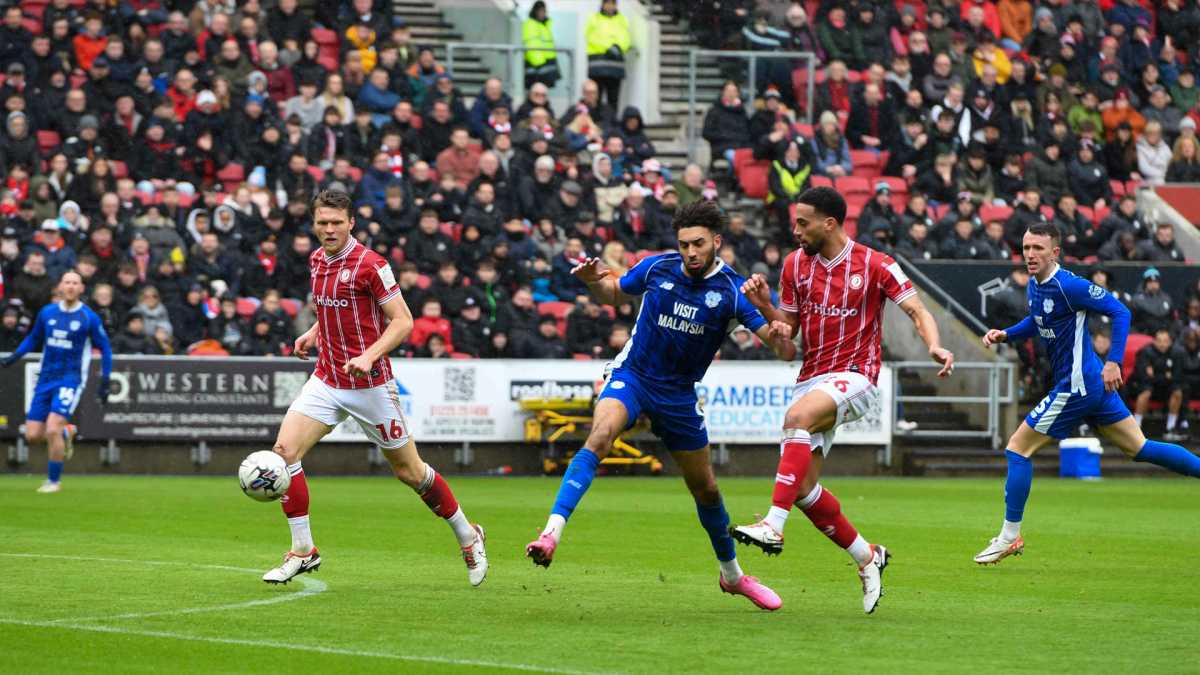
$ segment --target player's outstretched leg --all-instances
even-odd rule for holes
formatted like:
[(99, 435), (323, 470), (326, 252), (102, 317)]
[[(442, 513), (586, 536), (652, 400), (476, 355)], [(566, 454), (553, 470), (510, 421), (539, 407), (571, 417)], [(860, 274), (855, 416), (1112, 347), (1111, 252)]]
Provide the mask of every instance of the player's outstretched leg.
[(1147, 439), (1133, 457), (1134, 461), (1153, 463), (1185, 476), (1200, 478), (1200, 457), (1180, 445)]
[(974, 557), (974, 561), (979, 564), (994, 564), (1009, 556), (1022, 554), (1024, 549), (1024, 541), (1020, 533), (1025, 505), (1030, 494), (1033, 475), (1033, 465), (1029, 458), (1010, 449), (1006, 451), (1007, 467), (1007, 476), (1005, 486), (1005, 517), (1000, 533), (989, 542), (988, 546)]
[(817, 483), (797, 504), (816, 528), (837, 545), (847, 551), (858, 567), (858, 572), (862, 586), (864, 611), (869, 615), (875, 610), (883, 593), (882, 579), (884, 570), (889, 562), (890, 554), (884, 546), (870, 543), (862, 536), (843, 514), (840, 503), (830, 491)]
[(38, 489), (38, 493), (54, 493), (61, 490), (61, 480), (64, 464), (67, 458), (67, 448), (66, 437), (68, 425), (66, 418), (56, 413), (49, 413), (43, 434), (47, 447), (48, 456), (47, 475), (47, 481)]
[(594, 479), (596, 471), (602, 460), (608, 453), (616, 437), (624, 429), (629, 416), (625, 404), (615, 398), (602, 398), (597, 402), (593, 415), (592, 428), (584, 446), (574, 455), (564, 475), (547, 523), (537, 539), (526, 545), (526, 555), (537, 565), (549, 568), (566, 524)]
[(291, 546), (280, 565), (266, 572), (262, 578), (264, 582), (275, 584), (285, 584), (299, 574), (316, 572), (322, 563), (321, 557), (313, 541), (309, 520), (309, 491), (301, 460), (305, 453), (317, 443), (332, 428), (303, 414), (289, 410), (281, 426), (273, 451), (280, 455), (286, 463), (291, 480), (288, 492), (281, 499), (281, 505), (291, 533)]
[(713, 475), (709, 450), (707, 446), (701, 450), (677, 452), (673, 454), (683, 473), (685, 481), (696, 503), (697, 514), (701, 524), (708, 535), (720, 568), (719, 587), (725, 593), (744, 596), (759, 608), (770, 611), (778, 610), (782, 605), (782, 601), (774, 591), (762, 583), (755, 577), (743, 574), (736, 557), (735, 543), (729, 531), (730, 519)]
[(420, 458), (415, 441), (410, 441), (400, 448), (382, 450), (391, 465), (395, 476), (414, 490), (432, 512), (446, 521), (458, 541), (471, 585), (478, 586), (485, 580), (489, 566), (485, 546), (486, 534), (480, 525), (470, 523), (448, 484), (442, 476)]

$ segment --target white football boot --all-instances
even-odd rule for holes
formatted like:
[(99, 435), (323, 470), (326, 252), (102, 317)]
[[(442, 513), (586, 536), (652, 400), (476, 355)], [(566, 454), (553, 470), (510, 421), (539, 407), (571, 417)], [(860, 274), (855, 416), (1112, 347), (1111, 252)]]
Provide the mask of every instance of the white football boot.
[(753, 524), (731, 527), (728, 532), (738, 542), (759, 547), (768, 555), (780, 555), (783, 549), (784, 539), (783, 534), (777, 531), (763, 519)]
[(1017, 556), (1022, 555), (1025, 543), (1022, 537), (1018, 535), (1015, 540), (1007, 541), (998, 536), (990, 540), (989, 545), (974, 557), (974, 562), (981, 565), (996, 564), (1001, 560), (1010, 556)]
[(475, 540), (469, 545), (462, 548), (462, 556), (468, 570), (469, 580), (472, 586), (479, 586), (485, 580), (489, 566), (485, 549), (486, 536), (483, 528), (478, 524), (472, 525), (477, 534)]
[(875, 610), (883, 593), (882, 578), (883, 572), (889, 562), (890, 554), (884, 546), (876, 544), (872, 545), (873, 553), (871, 561), (859, 569), (858, 573), (862, 582), (863, 598), (863, 607), (866, 614), (872, 614)]
[(297, 554), (290, 551), (286, 553), (281, 565), (266, 572), (261, 579), (265, 582), (275, 584), (285, 584), (299, 574), (316, 572), (321, 564), (321, 558), (315, 546), (308, 554)]
[(55, 482), (45, 481), (35, 492), (42, 494), (57, 493), (61, 491), (61, 483)]

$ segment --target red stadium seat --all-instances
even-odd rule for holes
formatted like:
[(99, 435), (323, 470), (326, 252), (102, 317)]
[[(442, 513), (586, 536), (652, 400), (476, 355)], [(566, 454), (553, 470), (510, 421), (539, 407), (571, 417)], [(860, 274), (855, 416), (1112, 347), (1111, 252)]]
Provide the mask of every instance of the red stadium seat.
[(293, 298), (281, 298), (280, 303), (281, 307), (290, 318), (295, 318), (302, 307), (301, 302)]
[(754, 161), (743, 166), (738, 173), (738, 181), (745, 196), (752, 199), (765, 199), (769, 192), (769, 178), (770, 164), (765, 161)]
[(1095, 214), (1092, 208), (1087, 206), (1079, 206), (1078, 210), (1088, 221), (1095, 222)]
[(847, 198), (851, 195), (857, 194), (866, 195), (872, 195), (872, 191), (870, 181), (865, 178), (854, 176), (838, 177), (834, 183), (837, 191)]
[(1110, 207), (1101, 207), (1096, 209), (1095, 210), (1094, 217), (1094, 221), (1097, 225), (1102, 222), (1110, 215), (1111, 211)]
[(941, 204), (932, 208), (934, 221), (940, 221), (949, 212), (950, 206), (949, 204)]
[(418, 276), (416, 284), (419, 289), (424, 290), (428, 289), (431, 286), (432, 282), (431, 278), (427, 275), (421, 274)]
[(476, 358), (470, 354), (459, 352), (450, 352), (450, 357), (453, 359), (471, 359)]
[(1142, 183), (1138, 181), (1131, 181), (1133, 180), (1125, 182), (1125, 193), (1130, 195), (1136, 194), (1137, 190), (1142, 186)]
[(658, 251), (642, 249), (634, 253), (634, 260), (635, 264), (645, 258), (658, 254)]
[(832, 179), (826, 176), (818, 175), (811, 175), (810, 180), (810, 185), (813, 187), (835, 187)]
[(1052, 220), (1054, 217), (1054, 207), (1047, 205), (1043, 204), (1040, 208), (1042, 215), (1048, 220)]
[[(887, 183), (893, 195), (899, 195), (907, 197), (908, 191), (908, 183), (902, 178), (891, 176), (879, 176), (872, 183), (884, 182)], [(873, 185), (871, 190), (874, 191)]]
[(128, 177), (129, 173), (127, 164), (123, 161), (110, 159), (108, 162), (114, 178), (119, 179)]
[(318, 184), (324, 179), (325, 172), (322, 168), (318, 166), (314, 166), (310, 165), (307, 169), (307, 171), (314, 179)]
[(742, 167), (751, 162), (754, 161), (752, 148), (739, 148), (734, 151), (733, 167), (735, 174), (740, 173)]
[(22, 26), (31, 34), (35, 36), (41, 35), (43, 27), (42, 22), (36, 19), (30, 18), (24, 18), (22, 21)]
[(311, 32), (311, 37), (320, 45), (338, 47), (340, 46), (340, 39), (337, 33), (333, 30), (318, 27), (314, 27)]
[(1012, 215), (1013, 209), (1007, 206), (1002, 206), (986, 204), (980, 207), (979, 212), (980, 217), (985, 223), (995, 221), (1005, 222)]
[(1110, 180), (1110, 184), (1114, 197), (1119, 197), (1124, 195), (1126, 191), (1125, 185), (1122, 181), (1116, 180)]
[(245, 177), (244, 167), (240, 164), (236, 163), (229, 163), (217, 173), (217, 178), (221, 183), (226, 192), (233, 192), (243, 181)]
[(257, 310), (261, 304), (260, 300), (256, 298), (244, 297), (237, 298), (237, 312), (239, 316), (245, 319), (250, 319)]
[(43, 155), (48, 155), (60, 146), (61, 142), (61, 137), (57, 132), (50, 130), (37, 130), (37, 137), (39, 149)]
[(801, 136), (806, 140), (810, 140), (813, 136), (814, 133), (812, 124), (796, 123), (793, 128), (795, 132)]
[(574, 308), (574, 304), (570, 302), (558, 301), (547, 301), (538, 303), (537, 308), (539, 314), (549, 314), (560, 320), (565, 318), (568, 313)]
[(1123, 376), (1127, 382), (1132, 377), (1135, 366), (1137, 352), (1146, 345), (1153, 342), (1153, 336), (1139, 333), (1130, 333), (1127, 338), (1122, 364)]
[(572, 358), (578, 361), (588, 361), (593, 360), (592, 355), (585, 353), (573, 353)]
[(339, 69), (339, 60), (336, 52), (334, 53), (320, 53), (318, 56), (317, 61), (327, 72), (337, 72)]

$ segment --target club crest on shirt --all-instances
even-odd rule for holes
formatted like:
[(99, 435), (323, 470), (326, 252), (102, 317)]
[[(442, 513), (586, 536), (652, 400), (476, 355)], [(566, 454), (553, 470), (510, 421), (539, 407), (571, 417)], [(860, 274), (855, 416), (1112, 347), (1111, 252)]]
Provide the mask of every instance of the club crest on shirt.
[(1052, 299), (1046, 298), (1043, 302), (1043, 312), (1047, 314), (1051, 313), (1054, 307), (1054, 303)]
[(78, 320), (74, 320), (70, 322), (69, 327), (71, 331), (76, 331), (80, 329), (81, 324)]
[(349, 281), (351, 274), (349, 269), (343, 269), (339, 274), (339, 280), (344, 283)]
[(856, 290), (862, 287), (863, 283), (863, 277), (858, 274), (854, 274), (850, 277), (849, 284), (852, 289)]
[(659, 284), (659, 288), (666, 290), (672, 290), (674, 286), (673, 282), (668, 281), (664, 281)]
[(1095, 299), (1099, 299), (1104, 296), (1106, 290), (1095, 284), (1091, 284), (1089, 288), (1089, 295)]
[(705, 296), (705, 303), (708, 308), (716, 308), (721, 301), (721, 294), (715, 291), (708, 291)]

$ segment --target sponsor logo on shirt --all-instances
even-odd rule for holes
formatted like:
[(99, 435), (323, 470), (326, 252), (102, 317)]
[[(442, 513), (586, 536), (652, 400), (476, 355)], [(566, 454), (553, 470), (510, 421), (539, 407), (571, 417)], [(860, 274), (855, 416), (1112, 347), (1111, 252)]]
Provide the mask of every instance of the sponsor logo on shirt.
[(806, 301), (801, 308), (801, 313), (813, 313), (825, 317), (853, 317), (858, 316), (859, 312), (858, 308), (850, 308), (834, 306), (828, 306)]
[(345, 298), (338, 298), (319, 295), (314, 295), (313, 300), (314, 304), (322, 307), (345, 308), (349, 308), (350, 304), (349, 300)]

